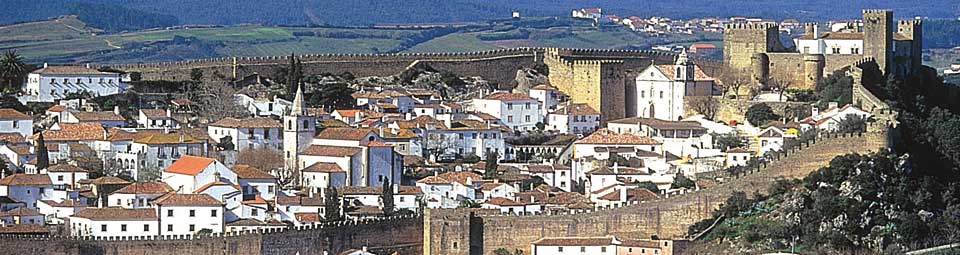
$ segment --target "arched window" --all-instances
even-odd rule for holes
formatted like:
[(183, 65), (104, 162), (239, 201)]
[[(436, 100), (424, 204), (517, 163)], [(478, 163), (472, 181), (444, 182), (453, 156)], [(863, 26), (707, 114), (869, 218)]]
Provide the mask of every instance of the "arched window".
[(292, 124), (292, 120), (288, 120), (288, 129), (293, 129)]
[(676, 78), (679, 79), (681, 78), (681, 68), (679, 67), (677, 67), (676, 74)]

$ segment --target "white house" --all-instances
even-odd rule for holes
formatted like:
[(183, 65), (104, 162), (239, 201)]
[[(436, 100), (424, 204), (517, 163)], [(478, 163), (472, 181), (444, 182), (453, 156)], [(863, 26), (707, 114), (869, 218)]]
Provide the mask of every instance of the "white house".
[(588, 105), (580, 103), (568, 103), (561, 106), (547, 115), (547, 129), (556, 131), (561, 133), (584, 134), (589, 134), (596, 130), (600, 127), (600, 113)]
[(394, 151), (391, 145), (385, 143), (377, 133), (370, 129), (342, 128), (326, 128), (314, 137), (308, 146), (298, 153), (298, 158), (300, 169), (304, 169), (318, 162), (335, 163), (346, 172), (346, 180), (347, 186), (381, 186), (386, 179), (398, 181), (402, 172), (402, 155)]
[(266, 200), (273, 201), (277, 195), (278, 189), (277, 178), (274, 176), (257, 168), (247, 165), (238, 164), (231, 169), (237, 174), (237, 181), (241, 188), (241, 190), (245, 196), (259, 196)]
[(462, 157), (473, 155), (484, 159), (488, 153), (495, 153), (503, 159), (510, 159), (511, 154), (505, 152), (509, 149), (509, 145), (504, 141), (505, 136), (511, 135), (508, 128), (501, 126), (493, 126), (489, 124), (482, 123), (481, 121), (465, 119), (451, 122), (449, 127), (440, 129), (426, 130), (424, 136), (424, 142), (427, 152), (432, 155), (458, 155)]
[(180, 127), (179, 123), (173, 118), (171, 110), (167, 109), (140, 109), (138, 114), (137, 123), (138, 127), (142, 128), (151, 129), (159, 129), (170, 128), (174, 129)]
[(30, 208), (23, 206), (4, 211), (0, 211), (0, 222), (6, 225), (17, 224), (31, 224), (44, 225), (45, 221), (44, 219), (44, 215), (41, 214), (35, 209)]
[(793, 40), (801, 54), (844, 55), (860, 55), (864, 54), (864, 41), (863, 33), (851, 32), (825, 32), (821, 33), (818, 25), (814, 25), (806, 34)]
[(0, 180), (0, 196), (5, 196), (23, 203), (29, 208), (33, 209), (37, 209), (37, 202), (41, 200), (48, 200), (54, 198), (54, 193), (53, 184), (47, 174), (13, 174)]
[(236, 174), (220, 162), (214, 159), (194, 156), (185, 155), (169, 166), (165, 168), (161, 174), (161, 179), (179, 193), (184, 194), (189, 194), (206, 184), (216, 181), (217, 177), (224, 178), (232, 183), (237, 183), (237, 178)]
[(38, 204), (37, 211), (44, 216), (44, 220), (49, 224), (63, 224), (65, 219), (79, 211), (86, 209), (87, 205), (77, 200), (67, 199), (60, 202), (52, 200), (41, 200)]
[(542, 204), (536, 203), (524, 203), (501, 197), (494, 197), (487, 200), (481, 204), (481, 208), (486, 209), (491, 209), (498, 210), (502, 213), (507, 213), (519, 215), (529, 214), (533, 214), (541, 212), (543, 208)]
[(734, 148), (728, 149), (725, 153), (726, 157), (725, 158), (725, 167), (742, 166), (746, 166), (748, 162), (753, 155), (753, 153), (742, 148)]
[(511, 200), (515, 199), (515, 194), (520, 191), (515, 187), (512, 186), (505, 183), (493, 182), (495, 183), (487, 183), (480, 186), (479, 189), (483, 195), (482, 199), (487, 200), (497, 197), (511, 199)]
[(687, 156), (693, 158), (715, 156), (719, 154), (719, 150), (713, 150), (713, 141), (712, 136), (707, 133), (707, 129), (701, 126), (699, 122), (693, 121), (681, 121), (636, 117), (608, 121), (608, 129), (613, 130), (619, 133), (632, 133), (652, 138), (662, 143), (663, 150), (677, 156)]
[(483, 179), (481, 175), (471, 172), (447, 172), (442, 174), (431, 176), (418, 180), (416, 185), (422, 190), (428, 208), (455, 208), (459, 206), (462, 201), (468, 200), (472, 201), (477, 200), (476, 194), (477, 184), (473, 182)]
[(157, 211), (153, 208), (143, 208), (131, 209), (116, 207), (107, 207), (105, 208), (88, 208), (75, 213), (68, 218), (68, 224), (69, 233), (73, 236), (93, 236), (105, 237), (110, 236), (114, 237), (121, 236), (152, 236), (159, 235)]
[(301, 178), (302, 184), (306, 187), (311, 188), (317, 192), (321, 189), (324, 189), (334, 187), (341, 187), (346, 185), (346, 171), (341, 166), (336, 163), (321, 162), (317, 162), (301, 170)]
[(282, 126), (280, 122), (274, 119), (257, 117), (244, 119), (226, 118), (220, 120), (208, 126), (208, 133), (211, 138), (218, 143), (222, 143), (224, 138), (229, 137), (234, 146), (237, 151), (243, 151), (247, 149), (260, 148), (271, 148), (280, 151), (283, 149), (282, 144), (283, 139), (281, 131)]
[(98, 123), (105, 127), (122, 127), (126, 126), (126, 119), (121, 116), (118, 108), (115, 108), (114, 111), (68, 111), (64, 114), (64, 118), (60, 119), (60, 123)]
[(42, 174), (47, 174), (52, 182), (55, 189), (60, 190), (66, 190), (68, 189), (73, 190), (77, 189), (77, 183), (82, 180), (87, 179), (88, 175), (88, 171), (77, 166), (66, 164), (58, 164), (50, 166), (44, 170), (41, 171)]
[(530, 88), (528, 92), (529, 96), (539, 101), (542, 106), (542, 115), (546, 116), (550, 112), (556, 110), (558, 105), (560, 102), (560, 91), (556, 88), (552, 86), (543, 84), (544, 85), (538, 85)]
[(136, 208), (152, 208), (154, 199), (168, 193), (175, 191), (169, 185), (163, 182), (135, 182), (117, 190), (107, 196), (107, 203), (109, 207)]
[[(344, 198), (345, 202), (355, 205), (383, 207), (382, 195), (383, 193), (383, 187), (366, 187), (347, 186), (338, 188), (339, 194)], [(394, 199), (394, 209), (399, 210), (408, 209), (406, 210), (417, 211), (419, 208), (419, 202), (424, 194), (418, 186), (403, 186), (395, 184), (390, 187), (392, 190)]]
[(618, 133), (608, 129), (600, 129), (573, 144), (573, 158), (576, 159), (590, 157), (597, 159), (605, 159), (609, 158), (610, 153), (617, 153), (623, 156), (636, 156), (640, 154), (649, 154), (650, 152), (659, 154), (663, 152), (662, 143), (652, 138), (633, 133)]
[(674, 242), (670, 240), (636, 240), (622, 239), (611, 236), (603, 237), (548, 237), (542, 238), (532, 243), (532, 254), (539, 255), (580, 255), (584, 254), (599, 255), (674, 255)]
[(840, 125), (843, 121), (852, 116), (856, 116), (864, 120), (869, 119), (872, 115), (868, 112), (863, 110), (851, 104), (848, 104), (842, 107), (837, 107), (837, 102), (830, 102), (828, 108), (822, 112), (815, 106), (812, 107), (812, 115), (800, 121), (801, 130), (806, 131), (815, 128), (824, 131), (837, 131), (841, 128)]
[(564, 191), (571, 191), (573, 178), (570, 166), (556, 164), (558, 165), (527, 165), (527, 169), (524, 173), (530, 174), (532, 176), (537, 176), (542, 178), (546, 184)]
[(269, 117), (271, 116), (282, 117), (292, 105), (290, 101), (283, 99), (278, 96), (274, 96), (273, 100), (266, 98), (255, 98), (243, 93), (234, 94), (234, 97), (238, 105), (242, 106), (253, 115), (257, 117)]
[(496, 92), (479, 99), (473, 99), (473, 105), (476, 110), (483, 113), (489, 114), (499, 119), (512, 130), (523, 131), (531, 131), (537, 129), (537, 123), (542, 123), (544, 118), (542, 107), (539, 101), (525, 94), (504, 92)]
[(207, 141), (195, 138), (182, 130), (178, 130), (174, 132), (157, 132), (150, 134), (144, 133), (144, 136), (135, 139), (124, 148), (120, 148), (120, 151), (115, 151), (116, 159), (120, 167), (127, 170), (133, 178), (140, 179), (140, 171), (158, 171), (170, 165), (181, 157), (187, 155), (203, 156), (207, 155), (208, 151)]
[(214, 198), (206, 194), (187, 194), (169, 193), (154, 200), (159, 217), (158, 225), (160, 226), (159, 235), (192, 235), (203, 229), (208, 229), (215, 233), (224, 232), (224, 205)]
[(119, 74), (99, 71), (88, 66), (50, 66), (45, 63), (43, 67), (28, 74), (26, 84), (23, 91), (25, 95), (21, 97), (21, 101), (26, 102), (53, 102), (56, 100), (61, 99), (72, 93), (87, 92), (94, 96), (106, 96), (120, 93), (127, 86), (121, 82)]
[(717, 94), (713, 78), (708, 76), (690, 60), (684, 50), (678, 57), (674, 65), (651, 65), (639, 73), (636, 78), (636, 87), (635, 96), (637, 104), (628, 106), (628, 115), (674, 121), (682, 119), (684, 115), (685, 102), (684, 98), (688, 96), (711, 96)]
[(33, 133), (33, 118), (28, 115), (11, 108), (2, 108), (0, 111), (0, 133), (16, 133), (23, 137), (30, 137)]

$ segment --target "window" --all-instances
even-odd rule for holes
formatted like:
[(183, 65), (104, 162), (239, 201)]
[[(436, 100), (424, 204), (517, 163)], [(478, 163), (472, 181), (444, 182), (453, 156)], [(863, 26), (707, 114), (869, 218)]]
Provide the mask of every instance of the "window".
[(125, 224), (121, 224), (121, 232), (126, 232), (127, 230), (127, 225)]
[(513, 116), (508, 116), (507, 121), (508, 123), (512, 123), (513, 121)]
[(514, 109), (513, 108), (513, 103), (508, 103), (507, 105), (507, 109), (510, 110)]
[(664, 97), (664, 93), (665, 92), (661, 91), (659, 93), (659, 98), (663, 99), (662, 98)]
[(195, 217), (195, 210), (191, 210), (193, 209), (189, 210), (189, 217)]
[(20, 122), (15, 120), (12, 122), (13, 128), (18, 128), (18, 122)]
[(102, 232), (106, 232), (107, 230), (107, 225), (105, 224), (101, 224), (101, 230)]
[(860, 54), (860, 49), (858, 48), (852, 48), (851, 51), (852, 54)]
[(217, 210), (211, 210), (211, 217), (217, 217), (218, 213), (217, 214)]
[(645, 98), (646, 96), (646, 95), (645, 91), (641, 91), (641, 98)]
[(529, 111), (531, 104), (527, 103), (526, 103), (525, 105), (525, 109), (528, 109)]
[(810, 52), (810, 48), (811, 47), (807, 46), (805, 47), (804, 48), (803, 53), (807, 53), (808, 54), (812, 52)]
[(150, 231), (149, 224), (144, 224), (143, 226), (143, 230), (144, 232), (148, 232)]
[(585, 247), (581, 247), (580, 250), (582, 252), (586, 252), (586, 251)]
[(172, 217), (173, 215), (173, 211), (172, 209), (168, 209), (167, 211), (167, 215), (168, 217)]
[(256, 209), (252, 209), (251, 215), (254, 216), (258, 216), (258, 210)]
[(607, 248), (606, 250), (607, 247), (601, 247), (601, 252), (606, 252)]
[(840, 54), (840, 48), (835, 47), (833, 48), (832, 49), (833, 54)]
[(525, 115), (525, 122), (530, 122), (531, 120), (530, 115)]
[(173, 231), (173, 226), (172, 224), (168, 224), (167, 227), (167, 231)]
[(189, 231), (195, 231), (195, 226), (194, 224), (190, 224), (189, 227)]
[(405, 200), (406, 199), (402, 196), (399, 197), (399, 202), (403, 203)]
[(558, 252), (563, 252), (563, 247), (561, 246), (562, 247), (558, 247)]
[(58, 175), (57, 178), (58, 181), (62, 181), (64, 180), (63, 175)]

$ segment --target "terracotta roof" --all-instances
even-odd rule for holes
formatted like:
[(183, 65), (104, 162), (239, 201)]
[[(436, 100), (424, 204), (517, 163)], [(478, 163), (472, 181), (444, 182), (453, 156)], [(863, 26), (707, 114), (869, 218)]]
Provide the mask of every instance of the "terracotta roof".
[[(664, 75), (670, 79), (676, 76), (675, 65), (671, 64), (665, 64), (663, 65), (655, 65), (656, 68), (661, 71)], [(706, 74), (698, 65), (694, 65), (694, 80), (699, 81), (712, 81), (716, 79)]]
[(229, 118), (224, 118), (210, 125), (210, 126), (230, 128), (281, 128), (282, 126), (280, 122), (271, 118), (262, 117), (258, 117), (241, 119), (232, 118), (228, 117)]
[(355, 117), (358, 112), (361, 112), (361, 110), (357, 109), (336, 109), (338, 110), (334, 110), (334, 112), (342, 117)]
[(500, 206), (519, 206), (524, 205), (520, 203), (506, 198), (498, 197), (494, 197), (483, 203), (488, 204)]
[(140, 110), (147, 118), (152, 119), (159, 119), (168, 118), (167, 113), (167, 111), (163, 109), (140, 109)]
[(345, 123), (345, 122), (335, 119), (327, 119), (325, 120), (319, 120), (319, 122), (320, 126), (328, 128), (335, 127), (349, 127), (349, 124)]
[(535, 86), (529, 89), (538, 90), (557, 90), (557, 88), (550, 85), (542, 84)]
[(48, 234), (51, 232), (39, 224), (10, 224), (8, 225), (4, 225), (0, 226), (0, 234)]
[(78, 120), (82, 122), (101, 121), (126, 121), (126, 119), (112, 111), (87, 112), (85, 111), (74, 111), (69, 113), (74, 116)]
[(311, 145), (300, 153), (301, 155), (318, 156), (343, 157), (352, 156), (357, 154), (361, 152), (361, 148), (355, 147), (333, 146), (315, 145)]
[(47, 67), (36, 70), (30, 73), (37, 74), (64, 75), (109, 75), (111, 74), (116, 75), (116, 73), (102, 72), (98, 70), (84, 66), (70, 65), (56, 66), (52, 65), (48, 65)]
[(189, 135), (178, 132), (173, 132), (171, 133), (156, 133), (135, 139), (134, 142), (142, 144), (196, 144), (203, 142)]
[(76, 217), (97, 220), (155, 220), (158, 218), (154, 208), (142, 208), (130, 209), (118, 207), (108, 207), (106, 208), (88, 208), (75, 213), (75, 214), (70, 217)]
[(542, 238), (532, 243), (535, 245), (542, 246), (599, 246), (610, 245), (614, 244), (614, 237), (563, 237), (561, 238)]
[(0, 133), (0, 141), (4, 141), (3, 142), (15, 144), (20, 143), (25, 143), (26, 141), (24, 136), (19, 133), (13, 132), (9, 132), (11, 133)]
[(267, 202), (259, 195), (255, 195), (253, 199), (251, 199), (245, 200), (240, 203), (244, 204), (267, 204)]
[(266, 221), (266, 222), (251, 218), (245, 219), (240, 219), (230, 222), (225, 225), (230, 226), (287, 226), (283, 223), (278, 221)]
[(553, 114), (581, 116), (582, 115), (600, 115), (599, 112), (588, 105), (584, 103), (574, 103), (570, 104), (563, 105), (551, 113)]
[(295, 213), (295, 217), (298, 222), (320, 222), (321, 220), (319, 213), (314, 212), (312, 213)]
[(504, 183), (487, 183), (480, 186), (480, 189), (484, 191), (491, 191), (501, 186), (503, 186), (508, 185)]
[(114, 192), (114, 193), (125, 194), (164, 194), (169, 192), (174, 191), (169, 185), (163, 182), (137, 182), (126, 186)]
[(751, 152), (739, 147), (737, 148), (733, 148), (726, 151), (726, 153), (751, 153)]
[(192, 105), (193, 103), (191, 100), (187, 99), (174, 99), (170, 101), (175, 105), (182, 106), (188, 105)]
[(126, 185), (131, 183), (117, 177), (111, 176), (104, 176), (99, 178), (93, 179), (87, 179), (88, 181), (87, 182), (94, 185)]
[(10, 108), (0, 108), (0, 119), (10, 119), (27, 120), (32, 119), (32, 117), (28, 115), (14, 109)]
[(383, 214), (383, 213), (382, 209), (377, 206), (360, 206), (356, 207), (350, 208), (346, 210), (346, 214), (351, 215), (376, 215)]
[(559, 170), (571, 170), (571, 166), (560, 164), (555, 164), (553, 165), (554, 169)]
[(398, 109), (399, 107), (393, 103), (379, 102), (375, 104), (377, 107), (385, 109)]
[(574, 143), (579, 144), (615, 144), (646, 145), (658, 145), (662, 143), (649, 137), (628, 133), (621, 134), (605, 129), (600, 129), (584, 138)]
[(301, 170), (303, 172), (307, 172), (330, 173), (346, 173), (338, 164), (334, 163), (321, 162), (317, 162)]
[(658, 129), (678, 129), (701, 130), (706, 130), (699, 122), (693, 121), (672, 121), (649, 118), (635, 117), (630, 117), (632, 118), (627, 118), (610, 121), (610, 123), (625, 124), (643, 125)]
[(20, 206), (6, 211), (0, 211), (0, 217), (19, 216), (39, 216), (41, 215), (37, 210), (28, 208), (29, 207), (24, 206)]
[(54, 105), (50, 107), (45, 111), (56, 112), (62, 112), (67, 110), (67, 107), (63, 105)]
[(87, 205), (77, 200), (69, 199), (65, 199), (64, 201), (58, 202), (51, 200), (41, 200), (40, 202), (50, 205), (52, 207), (87, 207)]
[(66, 164), (56, 164), (58, 165), (53, 165), (48, 167), (46, 170), (48, 172), (88, 172), (88, 170), (82, 168), (77, 166)]
[[(383, 192), (383, 186), (344, 186), (337, 189), (341, 195), (381, 195)], [(423, 193), (419, 187), (413, 186), (399, 186), (398, 191), (395, 195), (418, 195)]]
[(512, 101), (527, 100), (535, 100), (526, 94), (518, 93), (500, 92), (496, 92), (483, 97), (483, 99), (490, 100)]
[(16, 146), (6, 145), (9, 149), (18, 155), (29, 155), (34, 154), (31, 152), (32, 146), (28, 145), (22, 145)]
[(777, 132), (777, 129), (771, 128), (770, 128), (758, 135), (760, 137), (782, 137), (784, 136), (783, 133), (779, 132)]
[(180, 194), (172, 192), (152, 200), (155, 205), (156, 204), (166, 206), (221, 206), (222, 203), (208, 194)]
[(315, 138), (325, 139), (340, 140), (347, 140), (358, 141), (362, 139), (367, 135), (373, 131), (372, 129), (362, 128), (344, 128), (335, 127), (331, 128), (327, 128), (318, 133)]
[(464, 185), (468, 185), (467, 182), (468, 177), (472, 182), (474, 182), (482, 180), (483, 176), (473, 172), (463, 171), (458, 172), (447, 172), (440, 174), (437, 176), (431, 176), (422, 179), (417, 182), (420, 183), (449, 183), (456, 182), (460, 183)]
[(1, 179), (0, 180), (0, 185), (7, 186), (23, 186), (46, 185), (52, 185), (52, 181), (51, 181), (49, 176), (45, 174), (14, 174)]
[(276, 177), (272, 175), (257, 168), (247, 165), (241, 164), (237, 164), (232, 169), (235, 174), (241, 179), (276, 179)]
[(240, 189), (239, 185), (235, 185), (221, 181), (217, 181), (211, 182), (204, 185), (198, 188), (193, 192), (196, 193), (201, 193), (212, 187), (217, 186), (223, 186), (232, 187), (237, 190), (241, 190)]
[[(638, 188), (633, 188), (625, 190), (627, 197), (627, 201), (649, 201), (658, 199), (658, 195), (645, 188), (636, 187)], [(598, 198), (601, 199), (611, 201), (620, 201), (620, 197), (622, 190), (617, 191), (608, 193), (605, 195)]]
[(614, 171), (614, 167), (610, 167), (604, 164), (598, 166), (592, 170), (587, 172), (588, 175), (647, 175), (648, 173), (643, 171), (639, 168), (630, 167), (622, 166), (618, 166), (616, 169), (616, 174)]
[(489, 114), (481, 112), (476, 112), (472, 114), (483, 120), (499, 120), (499, 118)]
[(525, 204), (541, 204), (546, 203), (549, 196), (549, 194), (545, 192), (537, 191), (529, 191), (525, 192), (519, 192), (515, 194), (516, 199), (518, 203)]
[(109, 141), (131, 141), (140, 138), (148, 136), (154, 134), (162, 133), (164, 130), (153, 130), (143, 129), (134, 131), (130, 131), (114, 127), (110, 127), (112, 128), (107, 129), (107, 134), (105, 139)]
[(437, 120), (430, 116), (426, 115), (422, 115), (410, 120), (400, 120), (394, 121), (400, 129), (426, 128), (430, 125), (436, 129), (446, 129), (446, 125), (441, 121)]
[(188, 155), (184, 155), (179, 159), (169, 166), (164, 169), (164, 172), (168, 172), (173, 173), (189, 175), (195, 175), (201, 172), (205, 168), (211, 164), (215, 162), (215, 160), (211, 158), (200, 157)]
[[(105, 135), (105, 130), (101, 124), (96, 122), (89, 122), (85, 123), (58, 123), (60, 130), (43, 130), (42, 133), (46, 141), (83, 141), (103, 139)], [(37, 134), (31, 135), (31, 140), (36, 140)]]
[(632, 247), (657, 248), (661, 248), (661, 247), (657, 241), (645, 240), (635, 240), (625, 239), (619, 241), (623, 242), (619, 246)]

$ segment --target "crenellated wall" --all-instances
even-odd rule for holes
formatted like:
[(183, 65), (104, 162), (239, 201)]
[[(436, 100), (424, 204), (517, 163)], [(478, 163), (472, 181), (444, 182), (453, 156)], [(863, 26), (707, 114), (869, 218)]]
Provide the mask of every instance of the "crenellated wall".
[(828, 164), (833, 157), (847, 153), (863, 153), (879, 150), (888, 146), (886, 132), (872, 132), (858, 134), (826, 134), (814, 142), (791, 151), (785, 156), (774, 161), (759, 171), (731, 179), (720, 185), (703, 190), (644, 203), (629, 205), (618, 208), (602, 209), (571, 214), (518, 216), (497, 214), (488, 215), (464, 209), (440, 210), (428, 210), (425, 216), (424, 254), (442, 254), (457, 255), (490, 254), (498, 248), (520, 249), (530, 255), (530, 243), (544, 237), (579, 237), (613, 235), (625, 238), (650, 238), (654, 235), (660, 238), (683, 239), (687, 237), (687, 230), (690, 225), (711, 217), (713, 212), (734, 190), (752, 194), (756, 191), (764, 192), (779, 178), (798, 179)]
[(34, 237), (0, 236), (0, 246), (3, 250), (2, 254), (58, 254), (68, 255), (79, 254), (104, 254), (108, 255), (121, 254), (164, 255), (169, 254), (230, 254), (249, 255), (260, 254), (314, 254), (319, 255), (326, 251), (333, 254), (352, 248), (358, 249), (365, 246), (372, 252), (379, 254), (390, 254), (395, 251), (404, 254), (422, 254), (422, 241), (423, 231), (422, 216), (407, 216), (375, 220), (354, 221), (330, 223), (314, 226), (306, 226), (282, 231), (248, 232), (238, 234), (199, 236), (159, 236), (116, 238), (50, 237)]

